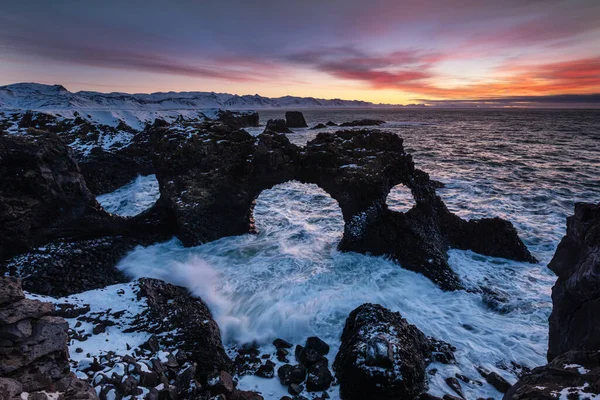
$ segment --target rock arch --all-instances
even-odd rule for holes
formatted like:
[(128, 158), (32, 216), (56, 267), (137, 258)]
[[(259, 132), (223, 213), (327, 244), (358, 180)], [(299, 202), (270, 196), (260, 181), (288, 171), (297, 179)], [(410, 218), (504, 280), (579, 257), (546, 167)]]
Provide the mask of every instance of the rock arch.
[[(341, 131), (334, 133), (321, 133), (304, 147), (295, 146), (283, 135), (267, 131), (255, 138), (243, 130), (205, 129), (186, 137), (163, 126), (152, 133), (156, 143), (154, 164), (161, 191), (161, 203), (173, 213), (177, 224), (177, 235), (186, 246), (195, 245), (227, 236), (243, 234), (254, 229), (252, 213), (254, 201), (263, 190), (291, 180), (316, 184), (339, 203), (345, 221), (344, 234), (339, 246), (340, 250), (388, 256), (407, 268), (424, 274), (445, 290), (454, 290), (462, 287), (458, 277), (447, 263), (447, 250), (451, 247), (474, 250), (483, 254), (525, 261), (535, 261), (509, 222), (498, 219), (466, 221), (449, 212), (442, 200), (436, 195), (435, 188), (427, 173), (415, 168), (411, 155), (404, 151), (402, 139), (393, 133), (375, 130)], [(411, 189), (416, 205), (405, 214), (387, 209), (386, 199), (390, 190), (400, 183)]]
[[(148, 147), (152, 149), (154, 171), (159, 182), (160, 198), (154, 207), (133, 218), (122, 218), (106, 213), (95, 200), (68, 148), (53, 134), (42, 132), (22, 138), (0, 134), (0, 163), (4, 185), (0, 191), (0, 212), (4, 209), (4, 235), (0, 234), (0, 259), (5, 259), (55, 239), (79, 240), (106, 237), (133, 242), (157, 240), (173, 233), (188, 247), (228, 236), (243, 234), (253, 230), (253, 204), (262, 191), (291, 180), (316, 184), (338, 202), (344, 219), (344, 233), (338, 247), (342, 251), (352, 251), (389, 257), (409, 269), (422, 273), (445, 290), (456, 290), (462, 287), (458, 277), (448, 264), (447, 250), (451, 247), (472, 250), (485, 255), (535, 262), (510, 222), (496, 218), (466, 221), (451, 213), (436, 192), (436, 186), (425, 172), (415, 168), (411, 155), (404, 151), (402, 139), (393, 133), (368, 129), (319, 134), (303, 148), (293, 145), (286, 136), (268, 130), (256, 137), (216, 122), (200, 125), (195, 133), (183, 133), (158, 120), (147, 132)], [(405, 214), (387, 208), (386, 199), (390, 190), (400, 183), (411, 189), (416, 205)]]

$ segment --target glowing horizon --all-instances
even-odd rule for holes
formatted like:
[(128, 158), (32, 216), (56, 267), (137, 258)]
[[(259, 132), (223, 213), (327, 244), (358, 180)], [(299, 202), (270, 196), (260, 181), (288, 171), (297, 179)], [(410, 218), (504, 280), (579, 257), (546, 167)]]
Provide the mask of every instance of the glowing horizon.
[(393, 0), (348, 0), (285, 2), (262, 0), (250, 3), (234, 0), (205, 5), (191, 0), (171, 4), (158, 0), (129, 2), (105, 1), (79, 2), (71, 0), (58, 2), (15, 2), (0, 5), (0, 85), (26, 81), (62, 85), (71, 91), (90, 90), (105, 92), (209, 91), (277, 97), (288, 95), (307, 97), (351, 99), (393, 104), (531, 97), (600, 94), (600, 2), (592, 0), (507, 1), (502, 3), (473, 0), (455, 1), (424, 1), (406, 4)]

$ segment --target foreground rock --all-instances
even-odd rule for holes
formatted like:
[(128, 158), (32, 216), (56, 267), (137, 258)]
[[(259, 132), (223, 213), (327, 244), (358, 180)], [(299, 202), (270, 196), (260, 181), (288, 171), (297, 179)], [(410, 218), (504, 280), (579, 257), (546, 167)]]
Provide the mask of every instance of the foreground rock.
[(187, 354), (187, 358), (193, 361), (196, 365), (196, 374), (205, 377), (216, 371), (222, 370), (229, 371), (231, 367), (231, 361), (225, 352), (221, 339), (220, 331), (208, 308), (201, 299), (191, 296), (187, 289), (179, 286), (172, 285), (160, 280), (146, 278), (139, 280), (139, 297), (146, 298), (148, 308), (147, 321), (137, 325), (136, 329), (158, 334), (165, 332), (178, 332), (161, 339), (164, 346), (175, 348)]
[(446, 361), (453, 359), (449, 345), (441, 346), (442, 342), (427, 337), (415, 327), (402, 318), (399, 313), (394, 313), (379, 305), (365, 304), (352, 311), (347, 320), (341, 338), (342, 342), (334, 364), (334, 369), (340, 384), (340, 391), (343, 399), (361, 399), (388, 400), (395, 399), (414, 399), (427, 390), (426, 367), (432, 361), (434, 350), (446, 347)]
[[(483, 254), (525, 261), (535, 261), (519, 238), (511, 223), (499, 219), (463, 220), (449, 211), (436, 193), (436, 185), (426, 173), (415, 168), (411, 155), (404, 151), (402, 139), (392, 133), (369, 130), (320, 133), (302, 149), (292, 144), (285, 136), (267, 130), (256, 139), (246, 132), (208, 128), (188, 137), (164, 129), (158, 132), (155, 159), (156, 174), (160, 185), (162, 203), (175, 218), (177, 235), (187, 247), (226, 236), (242, 234), (255, 229), (252, 213), (255, 201), (262, 191), (280, 183), (292, 180), (317, 184), (338, 201), (345, 221), (344, 233), (339, 250), (389, 256), (406, 268), (422, 273), (447, 291), (462, 288), (458, 277), (448, 264), (447, 250), (451, 247), (474, 250)], [(399, 183), (411, 189), (417, 205), (405, 213), (388, 210), (386, 203), (387, 193)]]
[[(237, 399), (263, 399), (257, 393), (238, 390), (234, 379), (232, 363), (224, 351), (218, 326), (203, 301), (191, 295), (186, 289), (155, 279), (140, 279), (130, 283), (111, 286), (92, 294), (84, 293), (59, 300), (56, 313), (69, 319), (69, 338), (77, 355), (73, 364), (78, 376), (85, 377), (102, 399), (119, 398), (130, 396), (153, 399), (210, 399), (215, 398), (232, 400)], [(105, 304), (96, 294), (103, 294), (107, 299)], [(94, 344), (106, 342), (106, 350)], [(83, 299), (91, 299), (90, 304), (83, 303)]]
[(574, 215), (567, 218), (567, 233), (560, 243), (553, 258), (548, 266), (558, 277), (552, 293), (553, 309), (550, 320), (548, 360), (552, 360), (557, 356), (570, 350), (600, 350), (600, 205), (577, 203), (575, 207)]
[(64, 398), (97, 399), (96, 395), (86, 384), (69, 374), (69, 355), (67, 345), (67, 322), (62, 318), (49, 315), (55, 310), (52, 304), (25, 298), (19, 280), (11, 277), (0, 277), (0, 394), (10, 399), (24, 392), (34, 392), (42, 390), (49, 392), (63, 392)]
[(574, 399), (597, 398), (600, 393), (600, 351), (577, 351), (573, 350), (554, 358), (548, 365), (536, 368), (510, 388), (504, 397), (505, 400), (557, 399), (562, 398)]
[(504, 400), (517, 399), (598, 398), (600, 394), (600, 288), (600, 205), (576, 203), (574, 215), (567, 218), (567, 234), (561, 241), (548, 267), (557, 274), (558, 278), (552, 292), (553, 310), (549, 320), (550, 325), (548, 358), (549, 364), (534, 369), (519, 380), (505, 395)]
[(308, 127), (308, 126), (302, 113), (297, 111), (290, 111), (285, 113), (285, 118), (287, 127), (292, 128), (303, 128)]

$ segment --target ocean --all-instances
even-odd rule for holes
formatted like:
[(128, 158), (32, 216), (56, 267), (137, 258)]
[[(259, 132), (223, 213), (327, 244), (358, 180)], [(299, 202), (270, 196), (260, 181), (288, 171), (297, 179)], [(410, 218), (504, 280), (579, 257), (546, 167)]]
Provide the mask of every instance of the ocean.
[[(207, 303), (220, 326), (224, 342), (230, 347), (256, 341), (264, 351), (273, 352), (271, 341), (277, 337), (300, 344), (309, 336), (317, 335), (331, 345), (330, 362), (335, 356), (346, 317), (354, 308), (366, 302), (377, 303), (397, 312), (425, 333), (456, 346), (457, 365), (431, 364), (430, 393), (440, 396), (450, 392), (443, 378), (458, 373), (483, 381), (474, 368), (479, 365), (495, 371), (514, 383), (519, 365), (531, 368), (546, 363), (548, 320), (552, 305), (550, 296), (555, 277), (546, 267), (566, 229), (566, 217), (572, 213), (575, 201), (600, 202), (600, 110), (454, 110), (386, 109), (378, 110), (302, 110), (310, 127), (328, 121), (341, 122), (365, 118), (383, 119), (387, 122), (378, 129), (395, 132), (404, 139), (405, 150), (413, 155), (415, 165), (446, 185), (438, 191), (450, 210), (466, 219), (499, 216), (512, 222), (539, 264), (530, 264), (483, 256), (469, 251), (451, 250), (449, 263), (469, 287), (489, 286), (503, 295), (503, 302), (495, 302), (481, 294), (467, 291), (444, 292), (426, 278), (384, 258), (336, 251), (343, 231), (342, 214), (335, 200), (316, 186), (291, 181), (263, 192), (256, 201), (255, 218), (259, 233), (226, 238), (188, 249), (175, 239), (147, 247), (138, 247), (121, 261), (118, 267), (133, 277), (150, 276), (185, 286)], [(155, 200), (157, 187), (152, 176), (139, 178), (129, 186), (99, 199), (108, 210), (132, 216)], [(266, 399), (278, 399), (287, 392), (277, 381), (248, 376), (240, 378), (239, 387), (261, 391)], [(387, 205), (401, 211), (413, 206), (409, 191), (401, 186), (391, 191)], [(463, 384), (466, 398), (503, 397), (485, 381), (483, 385)], [(303, 145), (321, 132), (339, 129), (334, 127), (322, 130), (296, 129), (288, 136), (294, 144)], [(262, 125), (270, 118), (283, 118), (284, 110), (259, 111)], [(339, 398), (336, 386), (329, 391), (332, 398)], [(264, 127), (248, 129), (258, 135)]]

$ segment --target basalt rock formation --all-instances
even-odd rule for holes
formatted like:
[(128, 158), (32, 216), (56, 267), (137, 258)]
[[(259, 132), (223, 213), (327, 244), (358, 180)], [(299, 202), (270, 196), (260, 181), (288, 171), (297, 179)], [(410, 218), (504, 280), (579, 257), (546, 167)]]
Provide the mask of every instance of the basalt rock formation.
[(219, 110), (216, 119), (222, 123), (230, 128), (234, 129), (238, 129), (246, 127), (259, 127), (259, 114), (256, 112), (238, 112), (226, 110)]
[[(33, 131), (24, 136), (0, 135), (0, 177), (4, 183), (0, 191), (0, 259), (6, 259), (54, 240), (73, 242), (95, 239), (119, 240), (122, 244), (114, 248), (123, 250), (110, 257), (101, 257), (108, 266), (136, 245), (164, 239), (174, 232), (187, 247), (225, 237), (254, 231), (252, 211), (255, 200), (263, 190), (291, 180), (317, 184), (339, 203), (345, 222), (344, 235), (339, 245), (340, 250), (387, 256), (399, 262), (406, 268), (422, 273), (446, 290), (460, 289), (461, 283), (446, 261), (449, 247), (469, 249), (488, 255), (526, 261), (535, 261), (519, 238), (512, 224), (497, 218), (465, 221), (450, 212), (436, 193), (436, 185), (426, 173), (415, 168), (411, 155), (404, 151), (402, 139), (392, 133), (374, 130), (343, 131), (319, 134), (303, 148), (294, 145), (283, 135), (267, 130), (256, 138), (242, 130), (233, 130), (219, 122), (202, 123), (194, 127), (194, 131), (181, 131), (160, 120), (147, 130), (147, 143), (153, 151), (153, 168), (159, 182), (161, 198), (150, 210), (131, 218), (123, 218), (106, 213), (99, 205), (90, 191), (70, 151), (54, 133)], [(416, 205), (406, 213), (389, 210), (385, 203), (389, 190), (401, 183), (412, 190)], [(74, 253), (64, 261), (70, 265), (79, 257)], [(46, 293), (57, 294), (52, 290), (42, 290)], [(93, 259), (86, 266), (92, 267)]]
[(298, 111), (290, 111), (285, 113), (286, 125), (291, 128), (303, 128), (308, 126), (304, 117), (302, 113)]
[(574, 215), (567, 218), (567, 232), (561, 241), (548, 267), (559, 276), (552, 291), (553, 310), (549, 320), (549, 345), (548, 356), (549, 364), (534, 369), (515, 384), (505, 395), (504, 400), (517, 399), (521, 400), (530, 399), (576, 398), (597, 398), (600, 392), (600, 204), (576, 203)]
[(292, 133), (292, 132), (288, 127), (286, 121), (283, 119), (271, 119), (269, 120), (268, 120), (265, 128), (265, 132), (269, 131), (277, 133)]
[[(339, 203), (345, 221), (344, 236), (339, 246), (341, 250), (389, 256), (407, 268), (424, 274), (446, 290), (462, 288), (459, 279), (447, 263), (447, 250), (451, 247), (474, 250), (483, 254), (525, 261), (535, 261), (519, 238), (513, 225), (499, 218), (465, 221), (450, 212), (435, 192), (436, 186), (426, 173), (415, 168), (411, 155), (404, 151), (402, 139), (394, 134), (375, 130), (341, 131), (334, 133), (321, 133), (303, 148), (291, 144), (285, 136), (267, 130), (256, 139), (242, 130), (233, 131), (214, 126), (187, 136), (169, 131), (168, 126), (157, 130), (154, 165), (160, 186), (162, 204), (174, 215), (178, 237), (187, 247), (227, 236), (241, 234), (254, 230), (252, 213), (254, 201), (262, 191), (289, 180), (317, 184)], [(385, 202), (389, 191), (400, 183), (411, 189), (417, 205), (405, 213), (389, 210)]]
[[(340, 349), (335, 359), (334, 368), (340, 384), (341, 397), (348, 400), (370, 399), (379, 400), (404, 399), (415, 399), (426, 390), (427, 386), (425, 367), (433, 360), (433, 353), (438, 351), (441, 343), (447, 350), (452, 346), (425, 336), (419, 329), (409, 323), (398, 313), (394, 313), (379, 305), (366, 303), (352, 311), (347, 319), (342, 335)], [(445, 360), (453, 358), (451, 351)]]
[(178, 349), (186, 354), (187, 359), (192, 360), (196, 365), (196, 375), (204, 378), (216, 371), (229, 371), (232, 364), (224, 349), (219, 328), (207, 306), (200, 298), (193, 297), (186, 288), (169, 284), (161, 280), (145, 278), (139, 280), (139, 288), (138, 297), (146, 299), (148, 311), (145, 316), (148, 326), (143, 330), (159, 334), (165, 332), (176, 332), (160, 339), (164, 344)]
[(548, 266), (558, 277), (552, 293), (553, 309), (550, 320), (548, 360), (550, 361), (559, 355), (571, 350), (600, 350), (600, 205), (577, 203), (575, 207), (574, 215), (567, 218), (567, 233), (560, 243), (553, 258)]
[[(159, 205), (133, 218), (122, 218), (105, 212), (89, 190), (71, 151), (55, 133), (31, 130), (27, 135), (0, 135), (0, 260), (0, 271), (27, 277), (25, 283), (28, 290), (44, 294), (59, 295), (96, 288), (105, 283), (115, 283), (122, 280), (109, 278), (118, 274), (114, 268), (116, 262), (137, 244), (148, 244), (171, 237), (171, 217), (166, 214), (167, 210)], [(96, 276), (99, 270), (105, 270), (106, 282)], [(18, 255), (29, 252), (25, 257)], [(115, 274), (107, 273), (113, 269)]]
[(76, 232), (81, 236), (94, 232), (111, 231), (114, 226), (111, 216), (104, 212), (88, 189), (70, 150), (55, 134), (47, 132), (31, 132), (25, 136), (0, 135), (0, 180), (3, 184), (0, 193), (0, 260), (30, 249), (58, 237), (67, 237)]
[(11, 277), (0, 277), (0, 395), (4, 398), (10, 399), (24, 392), (34, 392), (42, 390), (49, 392), (63, 392), (63, 398), (97, 399), (96, 395), (87, 384), (70, 375), (69, 356), (67, 345), (67, 323), (63, 318), (51, 316), (54, 308), (52, 304), (25, 298), (19, 280)]
[(572, 350), (556, 357), (547, 365), (535, 368), (509, 389), (503, 400), (520, 400), (557, 399), (561, 398), (574, 399), (597, 398), (600, 393), (600, 351), (580, 351)]

